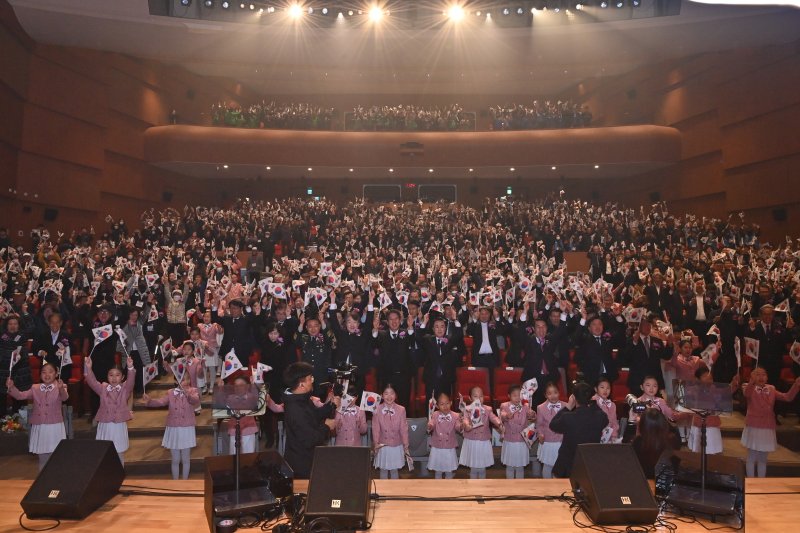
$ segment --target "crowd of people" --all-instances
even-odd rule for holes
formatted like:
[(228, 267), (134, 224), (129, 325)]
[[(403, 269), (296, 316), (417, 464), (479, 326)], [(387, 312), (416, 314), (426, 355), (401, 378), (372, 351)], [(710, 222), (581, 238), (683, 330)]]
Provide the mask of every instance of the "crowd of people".
[(474, 112), (467, 112), (458, 103), (448, 106), (420, 106), (406, 105), (384, 106), (358, 106), (345, 116), (345, 130), (351, 131), (476, 131), (476, 117)]
[(493, 131), (575, 128), (591, 127), (592, 115), (588, 107), (569, 101), (534, 100), (531, 106), (523, 104), (511, 104), (489, 108)]
[(264, 101), (244, 108), (235, 103), (223, 102), (212, 106), (211, 117), (213, 125), (246, 128), (271, 129), (308, 130), (331, 130), (335, 113), (334, 109), (307, 103), (282, 103)]
[[(625, 387), (662, 416), (696, 450), (698, 421), (670, 407), (670, 376), (729, 383), (735, 392), (747, 376), (744, 400), (749, 408), (742, 442), (748, 449), (748, 475), (764, 475), (767, 452), (775, 450), (775, 400), (793, 401), (800, 383), (789, 376), (800, 374), (796, 321), (800, 319), (800, 243), (788, 237), (781, 243), (761, 242), (759, 227), (740, 214), (721, 219), (670, 213), (663, 202), (641, 209), (567, 199), (561, 190), (537, 201), (487, 200), (479, 209), (457, 204), (373, 204), (302, 199), (240, 200), (228, 208), (191, 206), (143, 213), (137, 230), (109, 216), (104, 230), (89, 228), (67, 234), (39, 227), (32, 232), (30, 249), (0, 229), (0, 408), (19, 408), (18, 400), (34, 400), (32, 424), (58, 424), (59, 413), (36, 414), (48, 394), (65, 398), (65, 355), (91, 355), (93, 415), (121, 454), (128, 444), (120, 436), (128, 415), (103, 409), (120, 395), (139, 393), (156, 361), (167, 360), (156, 369), (166, 373), (177, 356), (190, 368), (166, 400), (143, 399), (149, 407), (168, 406), (175, 428), (193, 428), (193, 411), (221, 377), (248, 381), (250, 373), (225, 373), (228, 363), (247, 369), (256, 360), (272, 368), (263, 375), (269, 386), (270, 411), (287, 417), (287, 455), (301, 474), (307, 465), (299, 441), (318, 443), (332, 433), (338, 443), (356, 442), (367, 431), (359, 398), (372, 391), (380, 404), (371, 415), (375, 464), (383, 477), (396, 477), (408, 454), (406, 411), (414, 408), (413, 391), (425, 390), (432, 448), (429, 468), (446, 476), (464, 464), (477, 479), (493, 464), (491, 427), (504, 435), (502, 461), (509, 477), (521, 477), (533, 454), (544, 475), (568, 476), (574, 440), (570, 428), (581, 420), (593, 429), (575, 438), (612, 443), (623, 436), (611, 394), (623, 367), (628, 369)], [(493, 385), (456, 391), (457, 367), (467, 365), (492, 369), (508, 366), (522, 367), (519, 386), (504, 390)], [(195, 434), (178, 429), (165, 436), (164, 446), (173, 450), (173, 472), (187, 459)], [(43, 427), (31, 432), (31, 452), (46, 455), (60, 437), (60, 429)], [(357, 366), (348, 390), (322, 390), (332, 367)], [(30, 354), (42, 360), (41, 385), (33, 386), (27, 357), (16, 357), (32, 338)], [(565, 251), (586, 251), (591, 268), (575, 273), (564, 261)], [(317, 427), (294, 427), (289, 412), (310, 413)], [(122, 387), (117, 353), (134, 384)], [(465, 435), (460, 455), (455, 462), (455, 431)], [(505, 400), (497, 417), (489, 399)], [(790, 370), (783, 363), (787, 353), (795, 360)], [(760, 368), (745, 377), (743, 366)], [(259, 432), (254, 420), (245, 435)], [(721, 438), (708, 442), (721, 452)]]
[[(212, 125), (219, 126), (264, 129), (321, 130), (342, 129), (349, 131), (476, 131), (477, 125), (476, 112), (465, 111), (461, 105), (435, 106), (395, 105), (356, 106), (342, 116), (343, 124), (337, 121), (338, 114), (335, 109), (308, 103), (280, 103), (264, 101), (247, 107), (231, 102), (223, 102), (213, 105), (211, 111)], [(592, 115), (587, 107), (567, 101), (544, 101), (534, 100), (532, 105), (514, 104), (489, 108), (490, 127), (492, 131), (572, 128), (587, 127), (591, 125)]]

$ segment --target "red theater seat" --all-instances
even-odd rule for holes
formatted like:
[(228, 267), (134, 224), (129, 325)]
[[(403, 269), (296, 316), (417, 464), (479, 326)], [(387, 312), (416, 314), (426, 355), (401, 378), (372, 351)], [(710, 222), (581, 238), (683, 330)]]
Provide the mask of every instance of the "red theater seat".
[(31, 375), (33, 384), (37, 384), (40, 383), (41, 361), (39, 357), (31, 355), (28, 358)]
[(508, 396), (508, 390), (511, 385), (521, 385), (521, 380), (523, 369), (520, 367), (499, 367), (494, 369), (494, 399), (493, 404), (495, 408), (499, 408), (500, 404), (507, 400)]
[(427, 393), (423, 378), (423, 368), (419, 368), (417, 372), (412, 401), (412, 412), (414, 416), (421, 417), (427, 417)]
[(483, 403), (487, 404), (491, 404), (491, 392), (489, 386), (489, 374), (488, 369), (479, 367), (458, 367), (456, 370), (456, 396), (460, 393), (468, 403), (470, 389), (477, 386), (482, 388), (484, 395), (484, 399)]

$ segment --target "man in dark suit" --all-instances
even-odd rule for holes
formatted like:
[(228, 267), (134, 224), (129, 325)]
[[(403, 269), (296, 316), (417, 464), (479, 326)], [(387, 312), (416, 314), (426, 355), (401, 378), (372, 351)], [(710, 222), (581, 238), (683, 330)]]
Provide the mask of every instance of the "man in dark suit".
[(249, 367), (249, 358), (255, 345), (255, 337), (251, 315), (244, 313), (244, 304), (238, 300), (232, 300), (229, 305), (229, 315), (221, 317), (217, 314), (217, 308), (212, 306), (212, 320), (222, 325), (224, 332), (219, 353), (222, 359), (234, 348), (237, 357), (244, 367)]
[[(48, 329), (44, 332), (38, 333), (34, 340), (32, 347), (32, 351), (46, 362), (51, 364), (57, 369), (61, 368), (61, 372), (60, 379), (66, 383), (69, 379), (72, 369), (71, 365), (65, 366), (61, 366), (61, 353), (65, 353), (66, 358), (70, 358), (70, 343), (66, 332), (61, 329), (62, 325), (62, 316), (58, 313), (53, 312), (48, 318)], [(104, 375), (101, 379), (105, 379)]]
[(672, 296), (666, 285), (660, 272), (655, 272), (652, 276), (652, 282), (645, 287), (644, 293), (648, 300), (648, 310), (652, 313), (657, 315), (662, 319), (665, 308), (669, 313)]
[(603, 321), (598, 315), (588, 318), (584, 309), (576, 337), (577, 348), (575, 358), (579, 369), (583, 374), (583, 381), (591, 385), (595, 385), (601, 375), (605, 375), (612, 383), (618, 378), (618, 369), (612, 353), (613, 348), (623, 348), (625, 339), (625, 326), (624, 321), (620, 315), (620, 306), (614, 306), (611, 311), (616, 317), (614, 330), (605, 330)]
[(566, 409), (561, 409), (550, 422), (550, 429), (555, 432), (563, 434), (563, 439), (553, 471), (554, 476), (561, 478), (566, 478), (570, 477), (576, 451), (579, 444), (590, 443), (599, 443), (604, 429), (608, 423), (608, 419), (606, 415), (591, 398), (594, 392), (593, 388), (585, 383), (577, 383)]
[(433, 335), (424, 335), (421, 344), (425, 357), (423, 376), (428, 396), (437, 395), (441, 392), (451, 395), (455, 381), (456, 369), (460, 358), (457, 345), (461, 339), (460, 328), (455, 328), (452, 336), (446, 336), (446, 324), (444, 318), (435, 318), (433, 324)]
[(758, 365), (766, 370), (769, 383), (779, 387), (783, 356), (787, 352), (786, 345), (793, 340), (790, 330), (794, 329), (794, 324), (790, 315), (785, 325), (775, 318), (774, 306), (767, 304), (759, 308), (759, 320), (750, 319), (744, 335), (755, 339), (759, 341)]
[(633, 395), (642, 396), (642, 386), (645, 376), (654, 376), (658, 380), (659, 390), (665, 390), (665, 385), (661, 365), (661, 360), (670, 360), (673, 354), (671, 345), (656, 337), (651, 335), (652, 325), (650, 320), (642, 319), (638, 329), (628, 341), (622, 352), (622, 364), (629, 367), (628, 387)]
[(537, 378), (538, 388), (532, 399), (532, 405), (537, 405), (544, 400), (545, 385), (550, 382), (558, 383), (560, 376), (558, 369), (558, 361), (555, 354), (556, 348), (566, 333), (567, 329), (565, 320), (561, 323), (560, 327), (550, 334), (547, 333), (547, 323), (544, 318), (537, 318), (534, 323), (533, 331), (534, 335), (526, 337), (522, 360), (523, 368), (522, 381), (524, 382), (532, 378)]
[(373, 324), (372, 336), (378, 352), (377, 367), (379, 389), (383, 390), (388, 384), (392, 384), (397, 395), (397, 403), (407, 408), (410, 408), (411, 379), (414, 374), (415, 366), (411, 357), (410, 346), (414, 338), (414, 320), (410, 316), (407, 320), (404, 329), (400, 311), (394, 309), (389, 311), (387, 319), (388, 329), (380, 330), (379, 316), (376, 312)]
[(472, 366), (479, 367), (483, 367), (489, 369), (489, 375), (492, 376), (492, 371), (500, 362), (499, 348), (497, 342), (498, 335), (504, 335), (504, 329), (501, 323), (493, 318), (490, 309), (486, 307), (482, 307), (475, 311), (467, 327), (467, 334), (473, 338), (472, 362)]

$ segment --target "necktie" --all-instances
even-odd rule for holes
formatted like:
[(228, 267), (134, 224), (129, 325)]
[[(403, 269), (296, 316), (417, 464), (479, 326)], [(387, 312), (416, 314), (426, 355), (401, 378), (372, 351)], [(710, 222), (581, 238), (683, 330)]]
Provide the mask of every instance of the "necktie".
[(179, 396), (184, 394), (184, 392), (182, 389), (175, 388), (173, 391), (174, 396)]
[(595, 336), (596, 341), (598, 345), (602, 345), (601, 337), (599, 336)]
[(346, 415), (355, 415), (356, 413), (356, 408), (354, 407), (348, 407), (341, 412)]
[(551, 411), (557, 411), (561, 408), (561, 404), (559, 403), (549, 403), (548, 405), (548, 409)]
[(769, 335), (770, 333), (770, 326), (769, 324), (765, 324), (765, 329), (766, 335)]
[(521, 410), (522, 409), (522, 405), (511, 404), (510, 409), (511, 413), (515, 413)]
[(643, 339), (646, 352), (649, 357), (650, 351), (650, 338), (648, 337), (646, 337)]
[(393, 340), (397, 338), (397, 333), (391, 333), (391, 337)]

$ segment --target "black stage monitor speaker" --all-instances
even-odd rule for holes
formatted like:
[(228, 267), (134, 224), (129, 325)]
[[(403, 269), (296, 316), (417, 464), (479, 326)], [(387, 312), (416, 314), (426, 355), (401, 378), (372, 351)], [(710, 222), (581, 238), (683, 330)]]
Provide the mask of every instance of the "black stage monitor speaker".
[(338, 529), (365, 529), (368, 522), (367, 516), (369, 507), (371, 474), (370, 451), (369, 447), (315, 447), (311, 473), (309, 481), (305, 516), (307, 523), (316, 518), (326, 517)]
[(576, 497), (580, 499), (583, 508), (589, 518), (596, 524), (651, 524), (657, 519), (658, 508), (647, 480), (632, 446), (628, 444), (580, 444), (577, 449), (570, 482)]
[(28, 518), (55, 518), (78, 519), (84, 518), (117, 494), (125, 475), (122, 465), (112, 442), (80, 439), (61, 441), (21, 502), (22, 507)]
[(204, 488), (204, 507), (210, 531), (216, 531), (216, 524), (220, 518), (236, 518), (243, 515), (268, 515), (279, 511), (279, 499), (290, 497), (293, 493), (293, 472), (280, 454), (273, 450), (254, 453), (244, 453), (240, 455), (240, 467), (239, 490), (237, 494), (234, 472), (235, 457), (231, 455), (217, 456), (206, 456), (205, 461)]

